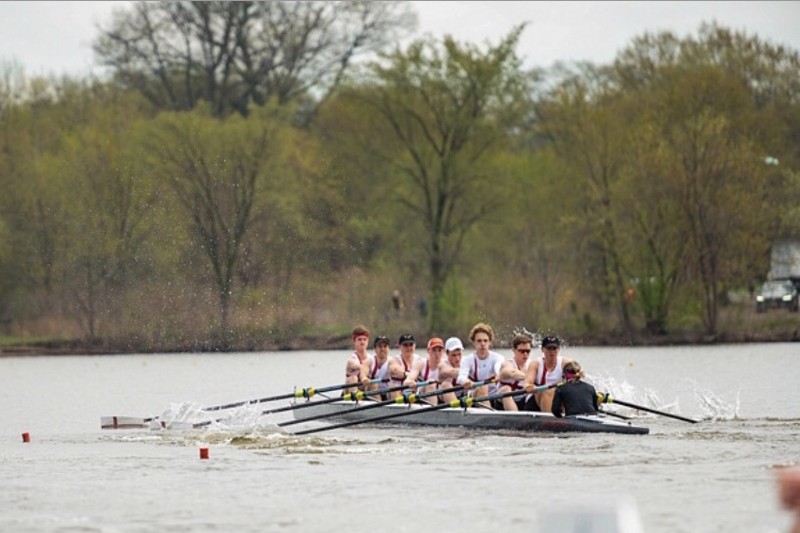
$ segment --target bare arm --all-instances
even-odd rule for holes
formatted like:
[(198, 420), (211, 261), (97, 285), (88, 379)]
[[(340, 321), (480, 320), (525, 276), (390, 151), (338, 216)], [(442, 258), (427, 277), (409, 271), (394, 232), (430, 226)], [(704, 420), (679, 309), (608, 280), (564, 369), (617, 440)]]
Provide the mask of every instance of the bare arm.
[(452, 366), (449, 362), (443, 361), (438, 368), (438, 374), (440, 381), (451, 380), (458, 377), (459, 373), (459, 369)]
[(351, 356), (347, 361), (346, 366), (346, 375), (349, 376), (358, 374), (359, 381), (360, 380), (368, 376), (369, 370), (369, 360), (367, 357), (363, 362), (359, 363), (356, 357)]
[(526, 379), (526, 373), (518, 369), (512, 360), (508, 360), (503, 362), (498, 373), (498, 379), (501, 381), (516, 381)]
[(410, 383), (414, 383), (418, 380), (421, 373), (426, 363), (426, 360), (420, 359), (413, 364), (412, 367), (406, 375), (406, 382)]
[(535, 380), (538, 369), (539, 360), (533, 360), (529, 366), (526, 373), (524, 389), (528, 392), (533, 392), (535, 385)]

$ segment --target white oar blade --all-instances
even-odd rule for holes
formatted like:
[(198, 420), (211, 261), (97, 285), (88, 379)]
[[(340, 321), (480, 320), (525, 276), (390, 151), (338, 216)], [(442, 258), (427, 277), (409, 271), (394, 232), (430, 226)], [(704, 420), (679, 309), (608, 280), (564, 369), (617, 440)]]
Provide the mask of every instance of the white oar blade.
[(101, 419), (101, 429), (125, 429), (144, 428), (148, 428), (149, 426), (145, 419), (140, 417), (120, 416), (103, 416)]

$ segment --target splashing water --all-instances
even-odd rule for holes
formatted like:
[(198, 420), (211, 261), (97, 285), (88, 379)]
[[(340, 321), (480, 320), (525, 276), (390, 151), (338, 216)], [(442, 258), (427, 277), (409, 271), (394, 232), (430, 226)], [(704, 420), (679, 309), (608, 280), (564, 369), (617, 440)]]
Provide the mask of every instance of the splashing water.
[[(599, 392), (607, 392), (613, 397), (633, 403), (667, 412), (680, 413), (679, 403), (677, 399), (671, 403), (664, 402), (655, 390), (647, 388), (639, 389), (626, 381), (619, 381), (614, 377), (606, 373), (600, 375), (587, 377)], [(604, 410), (628, 416), (652, 417), (656, 415), (629, 407), (613, 403), (602, 406)]]
[(199, 404), (191, 402), (183, 402), (181, 403), (172, 403), (167, 405), (159, 418), (162, 422), (168, 426), (179, 425), (190, 423), (194, 420), (197, 420), (199, 416), (202, 412), (202, 408)]
[(741, 389), (737, 391), (735, 400), (732, 404), (724, 400), (711, 391), (703, 389), (695, 382), (690, 380), (695, 395), (704, 413), (703, 418), (709, 420), (734, 420), (738, 418), (739, 413)]

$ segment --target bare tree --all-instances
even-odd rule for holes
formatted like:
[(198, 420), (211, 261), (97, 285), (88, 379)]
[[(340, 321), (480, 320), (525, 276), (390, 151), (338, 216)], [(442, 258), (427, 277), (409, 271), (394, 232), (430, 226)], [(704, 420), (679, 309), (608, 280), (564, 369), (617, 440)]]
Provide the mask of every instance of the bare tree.
[(377, 52), (415, 28), (416, 19), (406, 2), (330, 1), (232, 2), (144, 1), (135, 3), (131, 11), (117, 11), (108, 28), (102, 28), (93, 48), (101, 63), (111, 68), (118, 82), (139, 91), (159, 107), (175, 110), (191, 109), (201, 100), (208, 101), (216, 117), (236, 112), (246, 116), (251, 104), (263, 104), (274, 98), (281, 105), (301, 98), (313, 103), (311, 112), (336, 88), (358, 54)]

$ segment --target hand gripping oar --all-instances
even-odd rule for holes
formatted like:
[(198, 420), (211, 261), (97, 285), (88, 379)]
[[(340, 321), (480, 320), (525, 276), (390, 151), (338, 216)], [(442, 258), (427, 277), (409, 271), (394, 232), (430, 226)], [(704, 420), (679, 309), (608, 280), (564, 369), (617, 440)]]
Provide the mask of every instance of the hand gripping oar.
[[(361, 383), (346, 383), (344, 384), (334, 385), (318, 388), (312, 387), (297, 389), (293, 392), (274, 396), (243, 401), (220, 405), (201, 408), (202, 411), (218, 411), (242, 406), (294, 398), (311, 398), (316, 394), (344, 389), (351, 387), (360, 387)], [(141, 418), (126, 416), (103, 416), (101, 419), (101, 429), (118, 429), (147, 427), (150, 422), (158, 420), (161, 417), (157, 416), (146, 418)], [(369, 381), (372, 383), (380, 383), (389, 380), (385, 378), (383, 379), (377, 378)]]
[[(354, 407), (344, 412), (347, 413), (358, 412), (392, 404), (413, 403), (419, 399), (462, 389), (463, 385), (444, 389), (439, 389), (425, 393), (414, 393), (401, 395), (394, 399), (387, 400)], [(337, 416), (343, 413), (325, 413), (304, 418), (287, 421), (276, 425), (282, 427), (324, 418)], [(424, 387), (432, 383), (439, 383), (437, 382), (418, 382), (415, 387)], [(480, 385), (484, 383), (478, 383), (475, 385)]]
[[(306, 408), (341, 401), (358, 401), (363, 400), (371, 396), (403, 389), (408, 387), (402, 385), (398, 386), (370, 391), (359, 391), (352, 393), (346, 393), (340, 397), (328, 398), (321, 400), (293, 405), (262, 411), (260, 415), (267, 415), (292, 410)], [(218, 419), (194, 423), (192, 427), (195, 429), (207, 426), (215, 422), (221, 422), (226, 418), (218, 418)], [(426, 386), (429, 382), (420, 382), (416, 386)]]
[[(375, 396), (381, 394), (401, 390), (408, 387), (402, 385), (383, 389), (379, 389), (367, 391), (359, 391), (352, 393), (348, 393), (344, 394), (340, 397), (327, 398), (323, 400), (311, 401), (304, 403), (300, 403), (273, 409), (262, 411), (260, 415), (267, 415), (287, 411), (301, 409), (334, 402), (339, 401), (359, 401), (367, 398), (371, 396)], [(433, 382), (419, 382), (416, 387), (423, 387)]]
[[(360, 424), (379, 421), (406, 416), (411, 416), (418, 414), (449, 408), (468, 408), (482, 402), (541, 391), (556, 387), (561, 383), (537, 386), (531, 391), (519, 390), (503, 393), (493, 394), (482, 397), (467, 397), (461, 398), (445, 403), (418, 409), (411, 409), (370, 418), (369, 419), (355, 420), (348, 421), (337, 424), (294, 432), (293, 435), (301, 435), (308, 434)], [(481, 383), (474, 384), (480, 386)], [(348, 413), (338, 413), (344, 415)]]
[(697, 423), (700, 421), (697, 420), (673, 414), (643, 406), (620, 400), (613, 397), (608, 393), (598, 393), (598, 403), (614, 403), (635, 409), (652, 413), (692, 423)]
[[(346, 384), (334, 385), (320, 388), (308, 387), (310, 388), (296, 389), (294, 392), (280, 395), (257, 399), (231, 403), (223, 405), (203, 408), (202, 411), (214, 411), (228, 409), (236, 407), (286, 399), (297, 398), (311, 398), (316, 394), (344, 389), (351, 387), (359, 387), (362, 383), (344, 383)], [(381, 379), (377, 378), (369, 381), (372, 383), (379, 383), (383, 381), (388, 381), (388, 379)]]

